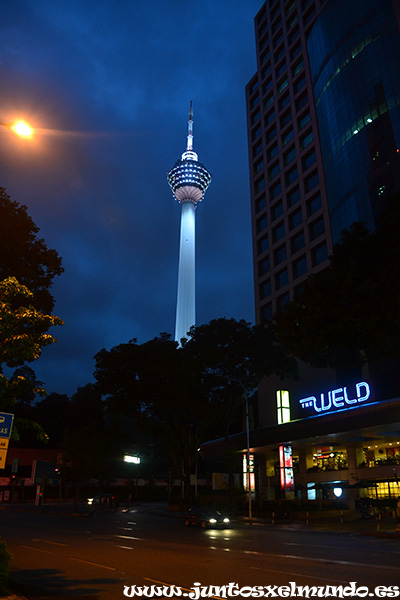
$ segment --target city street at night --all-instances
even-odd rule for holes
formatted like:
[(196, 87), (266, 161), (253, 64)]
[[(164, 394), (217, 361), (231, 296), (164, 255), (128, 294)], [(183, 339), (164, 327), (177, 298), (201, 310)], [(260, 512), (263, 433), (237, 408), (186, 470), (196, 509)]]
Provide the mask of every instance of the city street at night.
[[(240, 589), (245, 586), (265, 586), (265, 597), (278, 595), (276, 586), (286, 586), (293, 581), (299, 586), (344, 586), (357, 581), (357, 587), (368, 586), (370, 597), (380, 597), (374, 594), (375, 586), (398, 586), (400, 578), (400, 539), (382, 538), (349, 532), (347, 528), (326, 531), (323, 526), (307, 528), (304, 523), (280, 524), (255, 524), (251, 526), (243, 522), (233, 522), (230, 529), (222, 530), (186, 528), (181, 518), (173, 514), (164, 514), (144, 504), (127, 511), (98, 510), (93, 516), (75, 516), (4, 508), (0, 512), (0, 528), (13, 557), (10, 588), (26, 597), (47, 599), (62, 596), (77, 598), (115, 599), (124, 597), (124, 591), (129, 592), (132, 586), (178, 586), (186, 597), (196, 583), (205, 586), (221, 586), (236, 583)], [(370, 530), (376, 530), (376, 523), (371, 521)], [(217, 589), (212, 596), (221, 597)]]

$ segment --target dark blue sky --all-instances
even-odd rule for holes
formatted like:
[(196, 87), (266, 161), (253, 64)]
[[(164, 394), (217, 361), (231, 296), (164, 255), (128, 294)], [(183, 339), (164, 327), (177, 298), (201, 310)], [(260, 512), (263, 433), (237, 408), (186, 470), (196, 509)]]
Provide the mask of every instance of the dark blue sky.
[(26, 205), (48, 246), (56, 249), (63, 259), (64, 273), (51, 288), (56, 301), (54, 313), (65, 321), (64, 327), (53, 330), (59, 343), (45, 349), (41, 358), (31, 365), (50, 392), (71, 394), (92, 380), (95, 353), (136, 337), (141, 344), (162, 332), (174, 333), (179, 241), (180, 209), (167, 185), (166, 174), (185, 149), (189, 100), (194, 102), (194, 148), (214, 178), (196, 214), (196, 270), (197, 324), (223, 316), (254, 321), (245, 95), (245, 85), (256, 70), (253, 19), (262, 4), (262, 0), (187, 0), (5, 0), (0, 4), (1, 40), (0, 69), (0, 121), (23, 117), (37, 128), (33, 141), (22, 141), (3, 128), (0, 132), (0, 183), (15, 201)]

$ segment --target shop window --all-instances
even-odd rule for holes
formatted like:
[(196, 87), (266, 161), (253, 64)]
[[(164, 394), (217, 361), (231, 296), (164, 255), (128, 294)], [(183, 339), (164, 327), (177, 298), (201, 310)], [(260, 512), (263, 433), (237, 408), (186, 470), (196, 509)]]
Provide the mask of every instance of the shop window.
[(313, 467), (308, 469), (309, 472), (318, 471), (335, 471), (348, 469), (347, 449), (340, 450), (332, 448), (326, 451), (318, 450), (313, 454)]

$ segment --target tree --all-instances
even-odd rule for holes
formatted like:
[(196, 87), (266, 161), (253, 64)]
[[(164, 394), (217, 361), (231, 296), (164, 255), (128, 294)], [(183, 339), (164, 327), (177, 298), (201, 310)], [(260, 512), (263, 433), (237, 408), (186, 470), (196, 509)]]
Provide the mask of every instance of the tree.
[(56, 275), (60, 275), (63, 271), (61, 259), (56, 251), (48, 248), (44, 240), (37, 237), (39, 230), (27, 212), (27, 207), (11, 200), (4, 188), (0, 187), (0, 281), (9, 277), (15, 277), (21, 284), (26, 286), (33, 293), (32, 304), (36, 309), (50, 314), (54, 307), (54, 300), (49, 290)]
[(314, 367), (329, 367), (335, 369), (340, 377), (357, 374), (365, 363), (371, 365), (383, 357), (394, 358), (400, 355), (400, 316), (398, 308), (400, 304), (400, 243), (397, 228), (400, 216), (400, 204), (399, 199), (388, 207), (387, 212), (379, 223), (376, 232), (370, 233), (362, 223), (355, 223), (347, 230), (343, 232), (340, 243), (335, 246), (327, 269), (309, 278), (303, 288), (275, 319), (274, 327), (279, 338), (288, 346), (295, 356)]
[[(46, 331), (52, 326), (64, 324), (58, 317), (45, 314), (30, 304), (33, 298), (33, 294), (26, 286), (22, 285), (12, 276), (0, 282), (0, 404), (6, 408), (12, 406), (18, 397), (26, 395), (29, 387), (29, 380), (20, 372), (9, 378), (3, 374), (3, 365), (10, 367), (21, 367), (24, 363), (36, 360), (40, 355), (43, 347), (55, 342), (55, 338)], [(43, 393), (43, 389), (34, 387), (35, 382), (31, 388), (34, 392)]]

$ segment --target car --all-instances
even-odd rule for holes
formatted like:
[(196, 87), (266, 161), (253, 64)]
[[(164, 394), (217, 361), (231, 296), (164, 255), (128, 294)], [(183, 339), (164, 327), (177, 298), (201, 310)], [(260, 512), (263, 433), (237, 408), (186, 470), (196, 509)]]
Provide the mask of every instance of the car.
[(187, 527), (194, 526), (205, 528), (209, 527), (216, 528), (218, 527), (227, 528), (231, 526), (231, 522), (225, 513), (213, 508), (205, 507), (194, 507), (184, 514), (184, 523)]
[(99, 495), (94, 497), (88, 498), (87, 502), (89, 506), (97, 506), (110, 507), (113, 505), (115, 497), (111, 494), (101, 494)]

